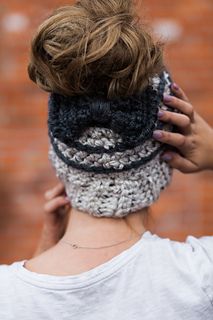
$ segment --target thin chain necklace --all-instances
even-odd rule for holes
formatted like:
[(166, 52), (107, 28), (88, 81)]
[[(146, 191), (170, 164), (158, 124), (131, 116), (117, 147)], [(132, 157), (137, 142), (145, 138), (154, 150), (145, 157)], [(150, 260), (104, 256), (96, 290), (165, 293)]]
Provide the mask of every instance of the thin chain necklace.
[(130, 236), (127, 240), (122, 241), (111, 245), (99, 247), (91, 247), (79, 246), (78, 244), (72, 243), (68, 241), (64, 240), (59, 241), (62, 243), (64, 243), (69, 245), (74, 249), (92, 249), (92, 250), (96, 249), (100, 249), (112, 247), (128, 242), (131, 240), (132, 240), (133, 236), (133, 231)]

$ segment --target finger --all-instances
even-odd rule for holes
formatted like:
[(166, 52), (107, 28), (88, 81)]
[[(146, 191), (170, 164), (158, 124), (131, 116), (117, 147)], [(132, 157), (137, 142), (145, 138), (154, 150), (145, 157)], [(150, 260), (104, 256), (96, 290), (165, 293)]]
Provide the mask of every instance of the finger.
[(171, 167), (180, 171), (183, 173), (192, 173), (197, 171), (197, 169), (196, 165), (191, 162), (177, 153), (174, 153), (170, 152), (162, 155), (161, 159), (169, 163)]
[(53, 188), (49, 190), (45, 193), (45, 199), (47, 200), (51, 200), (57, 196), (62, 195), (64, 192), (65, 194), (65, 188), (63, 184), (61, 183), (58, 184)]
[(166, 132), (168, 131), (155, 130), (157, 131), (154, 131), (153, 137), (157, 140), (163, 143), (165, 143), (175, 147), (179, 149), (182, 149), (184, 146), (185, 148), (186, 138), (184, 135), (178, 133)]
[(187, 96), (183, 90), (175, 83), (173, 83), (171, 89), (172, 87), (172, 92), (174, 93), (176, 97), (187, 102), (189, 102), (189, 100)]
[(184, 129), (185, 128), (187, 128), (190, 124), (191, 122), (189, 117), (183, 114), (175, 113), (176, 112), (171, 112), (163, 110), (160, 110), (158, 113), (158, 117), (161, 121), (165, 122), (170, 123)]
[(65, 197), (58, 197), (46, 203), (44, 207), (44, 211), (47, 213), (53, 213), (60, 209), (61, 208), (69, 204), (70, 204), (70, 200)]
[(194, 115), (194, 109), (192, 105), (188, 102), (187, 102), (175, 97), (167, 95), (165, 95), (164, 98), (164, 103), (169, 106), (179, 110), (180, 111), (192, 119)]

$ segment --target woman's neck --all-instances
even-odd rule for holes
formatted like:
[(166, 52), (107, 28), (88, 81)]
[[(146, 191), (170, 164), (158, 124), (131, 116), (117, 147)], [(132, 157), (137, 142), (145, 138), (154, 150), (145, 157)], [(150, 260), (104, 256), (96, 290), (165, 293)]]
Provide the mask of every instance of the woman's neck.
[[(68, 225), (65, 234), (59, 243), (42, 254), (26, 262), (24, 267), (31, 271), (44, 274), (59, 275), (75, 275), (92, 269), (108, 261), (137, 242), (142, 235), (146, 230), (143, 222), (148, 210), (144, 209), (139, 212), (130, 214), (124, 218), (98, 218), (74, 209), (71, 209)], [(82, 247), (98, 248), (107, 246), (108, 247), (100, 250), (73, 250), (70, 246), (62, 241), (74, 243)], [(117, 243), (118, 245), (114, 246), (112, 245)]]
[(82, 246), (94, 246), (109, 245), (118, 241), (125, 240), (133, 231), (133, 236), (142, 235), (146, 230), (144, 226), (144, 219), (149, 209), (144, 209), (136, 213), (132, 213), (127, 216), (123, 218), (103, 218), (95, 217), (86, 213), (81, 212), (76, 209), (71, 209), (68, 225), (63, 239), (72, 242), (76, 243)]

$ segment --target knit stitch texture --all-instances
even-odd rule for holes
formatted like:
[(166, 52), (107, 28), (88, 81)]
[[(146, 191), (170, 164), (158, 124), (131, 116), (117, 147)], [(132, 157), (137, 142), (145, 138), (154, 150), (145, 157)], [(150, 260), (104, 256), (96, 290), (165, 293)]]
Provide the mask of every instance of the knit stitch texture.
[(157, 114), (160, 108), (169, 109), (163, 103), (163, 94), (171, 94), (170, 86), (172, 81), (165, 70), (161, 75), (151, 79), (149, 87), (140, 94), (126, 98), (120, 98), (109, 100), (103, 96), (93, 97), (78, 96), (74, 97), (67, 97), (51, 93), (49, 101), (49, 114), (48, 123), (50, 143), (49, 157), (55, 169), (57, 175), (65, 185), (67, 195), (70, 199), (73, 207), (97, 217), (112, 217), (119, 218), (149, 206), (158, 199), (160, 193), (170, 182), (172, 171), (168, 164), (160, 160), (160, 155), (166, 146), (152, 139), (154, 129), (160, 129), (173, 130), (170, 126), (164, 124), (158, 120)]

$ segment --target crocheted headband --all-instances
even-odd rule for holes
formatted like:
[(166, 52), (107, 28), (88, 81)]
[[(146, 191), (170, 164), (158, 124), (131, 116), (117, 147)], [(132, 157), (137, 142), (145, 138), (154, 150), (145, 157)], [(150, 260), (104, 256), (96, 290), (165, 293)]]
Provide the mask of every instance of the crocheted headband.
[(158, 120), (157, 114), (160, 108), (168, 109), (163, 103), (163, 93), (171, 94), (170, 88), (171, 80), (168, 73), (164, 71), (161, 75), (152, 79), (149, 86), (140, 94), (131, 97), (109, 100), (101, 96), (95, 97), (83, 96), (67, 97), (54, 93), (50, 95), (49, 104), (49, 115), (48, 122), (50, 142), (49, 156), (58, 176), (65, 185), (67, 194), (71, 201), (73, 207), (98, 217), (123, 217), (130, 213), (151, 205), (158, 198), (160, 193), (169, 183), (171, 176), (171, 170), (167, 163), (160, 161), (160, 155), (166, 146), (152, 139), (154, 129), (171, 129)]

